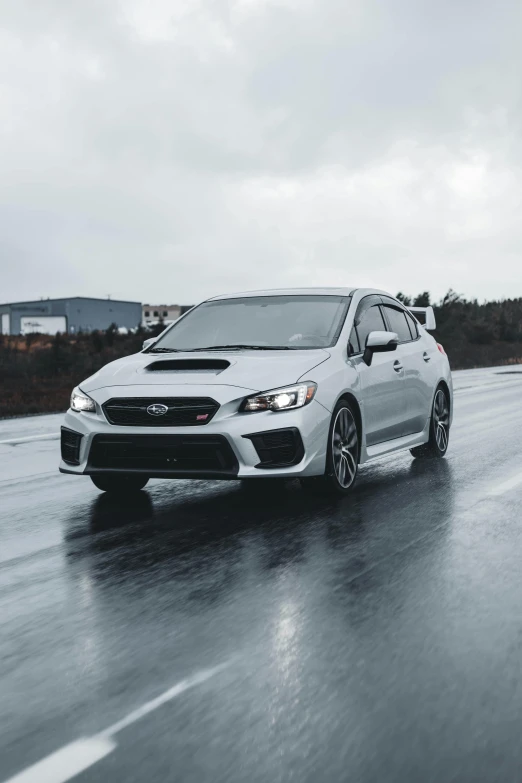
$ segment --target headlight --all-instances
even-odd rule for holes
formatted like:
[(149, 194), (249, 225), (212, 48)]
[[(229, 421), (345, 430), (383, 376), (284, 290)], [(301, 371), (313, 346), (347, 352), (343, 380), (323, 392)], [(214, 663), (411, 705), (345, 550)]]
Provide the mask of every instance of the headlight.
[(91, 412), (95, 412), (96, 408), (94, 401), (88, 396), (82, 392), (79, 388), (75, 388), (71, 395), (70, 406), (72, 410), (79, 412), (84, 411)]
[(315, 394), (317, 387), (316, 383), (307, 382), (290, 387), (283, 388), (249, 397), (244, 400), (241, 406), (240, 410), (244, 412), (273, 411), (280, 411), (294, 409), (302, 407), (311, 402)]

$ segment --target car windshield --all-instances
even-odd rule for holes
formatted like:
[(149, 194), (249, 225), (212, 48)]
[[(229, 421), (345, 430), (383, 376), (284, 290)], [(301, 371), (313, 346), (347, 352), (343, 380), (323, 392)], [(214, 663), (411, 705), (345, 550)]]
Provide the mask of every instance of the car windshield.
[(191, 311), (156, 341), (150, 352), (213, 350), (232, 348), (278, 350), (323, 348), (335, 344), (341, 330), (350, 301), (349, 297), (330, 295), (278, 295), (234, 298), (205, 302)]

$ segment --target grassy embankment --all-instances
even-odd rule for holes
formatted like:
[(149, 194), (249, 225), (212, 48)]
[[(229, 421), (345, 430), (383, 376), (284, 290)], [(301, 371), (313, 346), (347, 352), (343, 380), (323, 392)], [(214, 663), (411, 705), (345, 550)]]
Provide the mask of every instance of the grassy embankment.
[(142, 333), (121, 335), (113, 328), (104, 333), (96, 332), (89, 334), (48, 336), (44, 335), (12, 336), (0, 336), (0, 418), (28, 414), (57, 412), (67, 409), (72, 388), (82, 380), (95, 372), (110, 361), (139, 351), (146, 336)]

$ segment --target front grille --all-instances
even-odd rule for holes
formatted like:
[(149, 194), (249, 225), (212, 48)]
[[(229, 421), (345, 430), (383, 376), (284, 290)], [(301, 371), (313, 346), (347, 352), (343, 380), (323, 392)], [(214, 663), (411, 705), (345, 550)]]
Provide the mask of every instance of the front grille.
[(80, 465), (80, 449), (82, 438), (81, 434), (64, 427), (61, 427), (61, 454), (63, 461), (71, 465)]
[(301, 436), (297, 428), (288, 428), (251, 434), (242, 436), (251, 440), (259, 456), (260, 462), (256, 467), (259, 468), (268, 468), (285, 467), (297, 464), (301, 461), (304, 455), (304, 448)]
[[(117, 398), (111, 399), (102, 406), (107, 419), (112, 425), (127, 426), (167, 427), (180, 426), (203, 426), (210, 422), (219, 408), (219, 404), (211, 398), (174, 397), (148, 397), (146, 398)], [(165, 406), (168, 410), (162, 415), (154, 415), (147, 411), (156, 406)]]
[(236, 457), (225, 436), (137, 435), (136, 436), (96, 435), (92, 443), (89, 458), (88, 473), (108, 471), (139, 472), (150, 476), (161, 477), (235, 477), (240, 469)]

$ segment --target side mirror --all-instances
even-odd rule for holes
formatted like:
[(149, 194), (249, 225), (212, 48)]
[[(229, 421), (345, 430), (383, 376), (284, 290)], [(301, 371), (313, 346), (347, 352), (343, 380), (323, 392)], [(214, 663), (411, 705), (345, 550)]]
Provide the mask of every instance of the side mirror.
[(143, 342), (142, 350), (144, 350), (150, 347), (156, 340), (156, 338), (149, 338)]
[(372, 363), (374, 353), (388, 352), (396, 350), (399, 342), (397, 333), (385, 331), (372, 331), (367, 337), (365, 349), (363, 356), (364, 361), (369, 367)]

